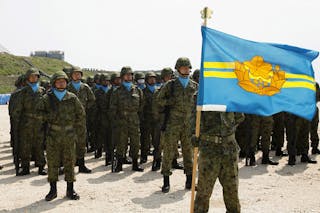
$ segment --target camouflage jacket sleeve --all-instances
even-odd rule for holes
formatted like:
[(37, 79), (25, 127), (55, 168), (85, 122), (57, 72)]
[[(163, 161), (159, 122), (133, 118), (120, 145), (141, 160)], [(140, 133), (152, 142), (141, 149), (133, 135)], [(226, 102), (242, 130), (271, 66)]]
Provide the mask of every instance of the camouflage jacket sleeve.
[(87, 109), (90, 109), (95, 106), (95, 96), (90, 87), (88, 85), (87, 87), (87, 98), (88, 96), (87, 105)]
[(242, 113), (235, 113), (235, 123), (237, 126), (242, 122), (245, 120), (245, 115)]
[(157, 98), (158, 106), (161, 108), (165, 108), (167, 106), (171, 106), (173, 103), (173, 101), (171, 97), (170, 96), (171, 83), (172, 85), (173, 81), (168, 81), (170, 82), (165, 83), (161, 89)]
[(138, 114), (140, 118), (140, 120), (143, 120), (143, 114), (144, 100), (144, 95), (141, 89), (137, 88), (139, 92), (140, 96), (140, 101), (139, 105)]
[(18, 95), (14, 98), (14, 103), (11, 103), (15, 105), (14, 106), (10, 107), (11, 111), (10, 113), (12, 117), (12, 121), (15, 122), (19, 122), (20, 119), (23, 112), (23, 94), (22, 94), (24, 90), (21, 90)]
[(86, 138), (86, 120), (85, 111), (81, 103), (77, 97), (75, 97), (74, 105), (75, 113), (76, 111), (75, 116), (76, 114), (75, 119), (74, 126), (77, 132), (78, 138), (81, 140)]
[(109, 115), (111, 120), (116, 121), (116, 119), (114, 118), (116, 118), (119, 99), (118, 96), (118, 90), (114, 90), (110, 96), (109, 109)]

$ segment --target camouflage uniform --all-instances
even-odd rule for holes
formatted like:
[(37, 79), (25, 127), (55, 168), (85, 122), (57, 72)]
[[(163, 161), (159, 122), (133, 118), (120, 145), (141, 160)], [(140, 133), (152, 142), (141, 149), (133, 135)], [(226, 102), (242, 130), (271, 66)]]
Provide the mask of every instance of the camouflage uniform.
[[(318, 129), (319, 119), (319, 110), (317, 106), (316, 111), (316, 112), (313, 119), (312, 120), (310, 124), (310, 135), (312, 151), (312, 154), (320, 154), (320, 150), (318, 149), (319, 141)], [(320, 84), (316, 83), (316, 102), (318, 103), (320, 100), (320, 92), (319, 85)]]
[[(152, 103), (153, 105), (153, 99), (155, 95), (157, 89), (156, 87), (154, 91), (149, 90), (148, 85), (143, 90), (144, 101), (143, 104), (143, 113), (141, 122), (140, 126), (142, 126), (143, 133), (141, 133), (142, 140), (141, 141), (141, 160), (147, 160), (147, 155), (149, 154), (150, 150), (150, 144), (154, 145), (153, 146), (158, 148), (159, 146), (154, 134), (155, 134), (156, 123), (153, 116)], [(148, 77), (156, 77), (155, 73), (151, 72), (150, 72), (146, 74), (146, 82)]]
[(285, 114), (284, 112), (280, 112), (274, 115), (273, 116), (274, 123), (273, 127), (272, 140), (272, 146), (274, 146), (276, 150), (276, 156), (282, 156), (283, 154), (282, 148), (284, 144), (284, 135), (285, 123), (284, 118)]
[[(112, 117), (117, 117), (117, 120), (114, 122), (117, 127), (116, 133), (120, 135), (117, 137), (118, 141), (115, 145), (117, 158), (119, 162), (117, 172), (120, 172), (122, 169), (122, 164), (125, 158), (128, 145), (128, 140), (130, 137), (130, 150), (133, 161), (133, 171), (138, 167), (137, 162), (139, 155), (139, 148), (140, 137), (139, 133), (140, 127), (140, 116), (142, 111), (143, 93), (136, 85), (132, 84), (129, 92), (123, 84), (117, 89), (116, 89), (110, 101), (110, 112)], [(123, 67), (121, 71), (121, 77), (127, 74), (132, 74), (132, 69), (129, 67)]]
[(239, 147), (235, 139), (235, 130), (237, 125), (244, 120), (243, 114), (236, 113), (202, 112), (201, 121), (200, 140), (199, 151), (200, 149), (199, 164), (199, 170), (197, 190), (194, 211), (196, 213), (201, 213), (208, 212), (209, 208), (209, 202), (216, 179), (218, 178), (223, 188), (223, 196), (227, 212), (240, 212), (240, 204), (238, 196), (238, 159)]
[[(80, 101), (82, 105), (85, 110), (86, 114), (95, 106), (95, 97), (92, 91), (88, 85), (82, 82), (79, 91), (77, 91), (73, 86), (71, 82), (70, 82), (67, 87), (67, 89), (68, 91), (73, 93), (77, 96)], [(81, 159), (84, 158), (86, 146), (86, 138), (88, 137), (84, 137), (80, 139), (78, 140), (80, 140), (77, 144), (76, 149), (76, 153), (77, 159)], [(86, 115), (86, 121), (88, 120)], [(75, 71), (74, 69), (73, 72)]]
[[(38, 107), (42, 120), (48, 124), (47, 144), (48, 174), (48, 180), (50, 183), (50, 192), (45, 196), (46, 201), (50, 201), (57, 197), (57, 188), (56, 184), (58, 180), (59, 169), (61, 161), (63, 163), (65, 176), (65, 181), (67, 181), (67, 197), (73, 200), (77, 200), (81, 197), (73, 190), (73, 183), (75, 180), (74, 168), (76, 156), (76, 145), (81, 139), (85, 137), (85, 112), (83, 107), (77, 96), (65, 89), (63, 91), (53, 88), (48, 94), (43, 97)], [(55, 81), (61, 79), (68, 80), (67, 76), (63, 71), (58, 71), (51, 78), (52, 85), (55, 87)]]
[(277, 164), (277, 162), (274, 162), (269, 159), (270, 141), (273, 125), (273, 120), (272, 116), (264, 116), (252, 115), (248, 115), (250, 118), (252, 131), (251, 134), (250, 144), (248, 148), (249, 157), (252, 157), (252, 154), (255, 152), (257, 144), (257, 140), (259, 139), (261, 134), (261, 142), (263, 155), (262, 164), (278, 165)]
[[(43, 148), (43, 124), (37, 111), (35, 107), (40, 101), (45, 92), (44, 88), (40, 87), (34, 92), (31, 86), (27, 85), (26, 87), (22, 88), (14, 102), (15, 102), (14, 106), (11, 110), (13, 126), (18, 128), (19, 136), (19, 154), (21, 158), (21, 165), (24, 171), (21, 173), (28, 174), (30, 165), (31, 155), (33, 152), (35, 159), (35, 163), (42, 171), (45, 164), (44, 152)], [(26, 80), (32, 74), (40, 75), (38, 69), (32, 68), (27, 71), (26, 76)]]
[(170, 81), (165, 84), (159, 93), (158, 99), (159, 103), (159, 106), (163, 108), (168, 107), (170, 108), (169, 117), (167, 122), (167, 126), (164, 135), (164, 141), (162, 145), (163, 149), (163, 158), (162, 169), (161, 173), (165, 176), (168, 176), (172, 174), (171, 170), (172, 164), (171, 164), (177, 149), (177, 144), (179, 140), (181, 141), (184, 165), (186, 174), (191, 176), (192, 170), (192, 155), (191, 132), (191, 127), (190, 120), (192, 115), (192, 111), (195, 104), (194, 100), (194, 96), (197, 91), (197, 83), (191, 80), (189, 82), (186, 88), (183, 87), (179, 81), (180, 80), (175, 79)]
[[(111, 161), (111, 148), (112, 150), (110, 138), (108, 133), (110, 133), (110, 129), (109, 108), (109, 99), (110, 97), (109, 88), (108, 86), (105, 92), (103, 89), (103, 85), (101, 88), (95, 91), (96, 103), (96, 107), (97, 113), (96, 117), (97, 135), (97, 144), (96, 148), (98, 153), (97, 153), (96, 157), (101, 157), (102, 146), (103, 147), (105, 148), (107, 161)], [(105, 74), (101, 74), (100, 77), (100, 81), (110, 80), (110, 76), (109, 76)]]

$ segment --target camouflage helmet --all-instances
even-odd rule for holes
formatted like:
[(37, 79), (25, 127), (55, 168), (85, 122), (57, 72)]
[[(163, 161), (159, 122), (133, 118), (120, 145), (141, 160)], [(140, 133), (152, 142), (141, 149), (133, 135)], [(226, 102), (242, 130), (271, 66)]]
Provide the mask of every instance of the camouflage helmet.
[(125, 75), (126, 74), (133, 74), (132, 68), (129, 66), (124, 66), (126, 67), (122, 67), (120, 74), (121, 77)]
[(81, 76), (83, 76), (83, 72), (81, 68), (76, 66), (72, 66), (72, 68), (70, 74), (71, 75), (75, 72), (80, 72), (81, 74)]
[(201, 70), (198, 69), (194, 70), (194, 71), (192, 75), (193, 80), (194, 79), (199, 78), (200, 74), (200, 71)]
[(185, 57), (182, 57), (178, 59), (175, 66), (175, 68), (177, 71), (180, 67), (185, 66), (190, 67), (188, 68), (192, 69), (191, 63), (189, 59)]
[(25, 75), (26, 80), (27, 79), (31, 76), (29, 75), (37, 75), (40, 79), (40, 72), (37, 68), (31, 67), (33, 68), (28, 69)]
[(59, 79), (64, 79), (68, 82), (69, 79), (68, 78), (67, 74), (63, 71), (59, 71), (55, 72), (52, 76), (50, 80), (51, 85), (54, 86), (55, 81)]
[(166, 76), (172, 76), (173, 74), (173, 70), (169, 67), (162, 69), (161, 72), (161, 78), (164, 78)]
[(114, 72), (116, 73), (112, 73), (111, 76), (111, 81), (113, 81), (117, 78), (120, 78), (120, 73), (118, 72)]
[(144, 79), (145, 78), (145, 74), (142, 72), (135, 72), (134, 77), (135, 80), (142, 79)]
[(94, 81), (100, 80), (100, 77), (101, 73), (97, 73), (96, 75), (95, 73), (93, 80), (94, 78)]
[(86, 80), (88, 82), (93, 82), (94, 80), (94, 78), (92, 76), (88, 76)]
[(157, 78), (157, 75), (153, 72), (147, 72), (145, 76), (145, 78), (146, 82), (149, 77), (153, 77)]
[(18, 87), (20, 87), (22, 83), (26, 80), (25, 77), (25, 75), (23, 74), (21, 75), (19, 75), (19, 76), (15, 82), (15, 86)]
[(111, 79), (109, 74), (108, 73), (104, 73), (100, 75), (100, 82), (103, 81), (110, 81)]

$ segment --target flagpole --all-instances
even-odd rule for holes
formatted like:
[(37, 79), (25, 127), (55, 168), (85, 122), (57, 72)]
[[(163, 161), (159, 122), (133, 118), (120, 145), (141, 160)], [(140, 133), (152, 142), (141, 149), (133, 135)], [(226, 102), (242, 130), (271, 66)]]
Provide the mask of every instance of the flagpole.
[[(197, 170), (198, 152), (198, 147), (194, 147), (193, 162), (192, 181), (191, 196), (190, 213), (194, 213), (195, 192), (195, 182)], [(201, 108), (200, 110), (197, 106), (196, 121), (195, 137), (198, 139), (200, 135), (200, 130), (201, 112)], [(207, 19), (211, 18), (212, 11), (207, 7), (205, 7), (201, 12), (201, 18), (204, 19), (203, 26), (207, 26)]]

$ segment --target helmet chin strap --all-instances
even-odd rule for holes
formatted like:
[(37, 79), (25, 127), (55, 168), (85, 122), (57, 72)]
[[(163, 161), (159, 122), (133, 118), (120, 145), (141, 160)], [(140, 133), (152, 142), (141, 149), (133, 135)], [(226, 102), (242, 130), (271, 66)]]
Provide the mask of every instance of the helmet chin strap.
[(179, 71), (179, 75), (184, 78), (190, 77), (189, 76), (189, 74), (183, 74), (180, 72)]

